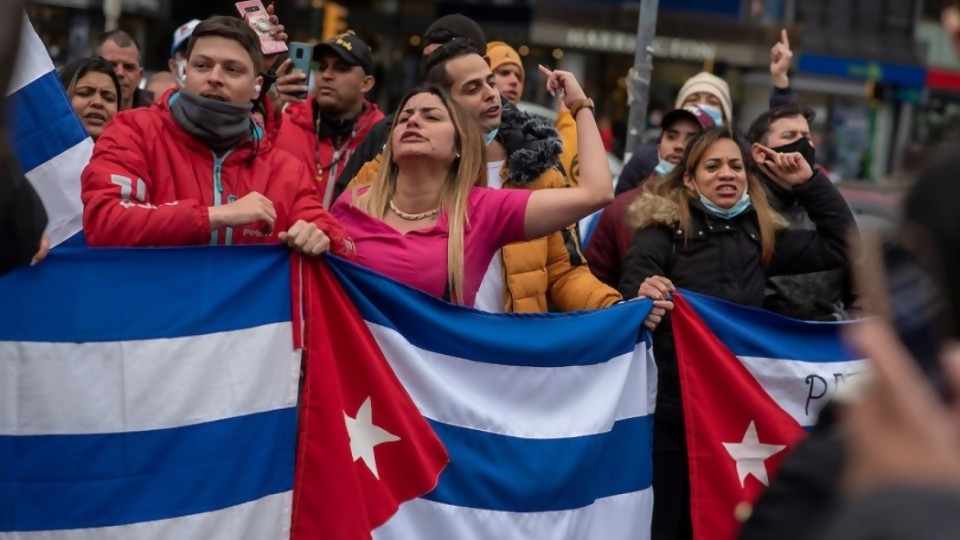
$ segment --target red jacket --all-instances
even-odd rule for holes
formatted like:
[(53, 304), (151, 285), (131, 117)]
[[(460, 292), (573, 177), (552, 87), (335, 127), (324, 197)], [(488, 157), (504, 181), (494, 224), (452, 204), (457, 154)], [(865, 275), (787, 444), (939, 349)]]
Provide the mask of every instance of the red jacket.
[(351, 155), (370, 130), (384, 116), (374, 103), (365, 102), (364, 110), (356, 121), (353, 132), (338, 148), (334, 148), (333, 141), (328, 138), (318, 139), (314, 112), (315, 100), (310, 99), (305, 102), (290, 105), (285, 109), (279, 131), (275, 142), (276, 146), (289, 152), (314, 169), (319, 191), (322, 195), (325, 208), (330, 208), (333, 202), (333, 190), (339, 171), (343, 170)]
[[(285, 231), (298, 220), (314, 223), (331, 238), (331, 252), (343, 256), (353, 256), (353, 246), (342, 226), (323, 208), (308, 167), (281, 150), (272, 148), (268, 140), (248, 139), (221, 157), (178, 126), (169, 111), (168, 103), (174, 91), (170, 91), (148, 109), (136, 109), (116, 115), (98, 140), (92, 157), (82, 175), (83, 224), (86, 240), (90, 246), (165, 246), (268, 243), (277, 243), (279, 232)], [(262, 224), (210, 230), (208, 207), (226, 204), (255, 191), (271, 200), (277, 213), (274, 229), (270, 235), (262, 234)]]

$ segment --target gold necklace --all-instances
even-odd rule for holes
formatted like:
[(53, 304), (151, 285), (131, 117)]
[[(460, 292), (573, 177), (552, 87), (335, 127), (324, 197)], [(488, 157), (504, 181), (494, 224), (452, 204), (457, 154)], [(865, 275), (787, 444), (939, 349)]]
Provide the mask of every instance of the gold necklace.
[(441, 209), (439, 207), (428, 211), (416, 214), (411, 214), (404, 212), (397, 207), (392, 199), (389, 202), (389, 209), (402, 219), (410, 221), (417, 221), (433, 217), (439, 214)]

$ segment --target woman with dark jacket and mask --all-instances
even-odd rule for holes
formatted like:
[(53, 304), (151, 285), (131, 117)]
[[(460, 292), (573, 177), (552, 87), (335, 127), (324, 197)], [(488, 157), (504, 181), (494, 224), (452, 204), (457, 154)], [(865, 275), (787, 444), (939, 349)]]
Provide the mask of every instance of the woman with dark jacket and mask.
[(779, 153), (761, 146), (765, 161), (762, 166), (786, 182), (816, 225), (816, 230), (787, 230), (787, 222), (770, 207), (760, 180), (749, 172), (749, 155), (727, 128), (715, 128), (705, 131), (687, 147), (683, 158), (674, 170), (634, 202), (629, 211), (631, 224), (638, 229), (623, 266), (619, 288), (624, 297), (645, 296), (654, 300), (654, 307), (646, 323), (654, 332), (654, 351), (660, 373), (654, 427), (654, 505), (652, 539), (691, 539), (689, 478), (679, 380), (670, 320), (661, 321), (673, 306), (668, 297), (676, 286), (748, 306), (763, 306), (766, 276), (829, 270), (844, 266), (848, 260), (847, 237), (855, 222), (847, 204), (826, 176), (814, 172), (800, 153)]

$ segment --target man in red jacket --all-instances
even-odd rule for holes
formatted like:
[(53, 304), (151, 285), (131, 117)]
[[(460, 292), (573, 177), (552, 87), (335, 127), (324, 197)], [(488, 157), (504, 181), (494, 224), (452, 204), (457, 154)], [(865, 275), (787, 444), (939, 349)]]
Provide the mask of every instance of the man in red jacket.
[(261, 56), (257, 35), (238, 17), (211, 17), (196, 27), (187, 48), (188, 61), (183, 89), (168, 91), (152, 108), (127, 111), (115, 117), (102, 134), (82, 178), (83, 223), (86, 239), (91, 246), (175, 246), (184, 245), (282, 242), (303, 253), (315, 256), (329, 249), (339, 255), (352, 256), (354, 247), (341, 226), (323, 208), (308, 167), (283, 151), (272, 148), (251, 116), (251, 101), (257, 97), (262, 80), (257, 74)]
[(343, 34), (315, 47), (314, 56), (318, 61), (318, 68), (315, 74), (315, 92), (311, 99), (292, 103), (286, 108), (276, 141), (277, 146), (286, 150), (316, 169), (316, 178), (325, 209), (333, 204), (334, 182), (353, 152), (374, 125), (384, 116), (375, 104), (365, 100), (364, 95), (373, 88), (375, 81), (373, 74), (374, 66), (369, 47), (355, 35)]

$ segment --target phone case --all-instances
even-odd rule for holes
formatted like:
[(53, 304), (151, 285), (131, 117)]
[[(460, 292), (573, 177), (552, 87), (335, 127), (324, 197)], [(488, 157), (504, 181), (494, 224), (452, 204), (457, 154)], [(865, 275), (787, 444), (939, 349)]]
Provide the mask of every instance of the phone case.
[(302, 99), (307, 97), (308, 94), (312, 94), (314, 90), (314, 74), (316, 70), (316, 62), (313, 61), (313, 53), (314, 47), (308, 43), (296, 42), (291, 42), (289, 46), (291, 62), (293, 67), (307, 74), (308, 78), (307, 80), (308, 92), (297, 96)]
[(241, 16), (257, 34), (260, 40), (262, 52), (266, 55), (276, 54), (287, 51), (289, 47), (283, 42), (275, 39), (268, 33), (274, 28), (265, 9), (260, 0), (246, 0), (235, 4)]

